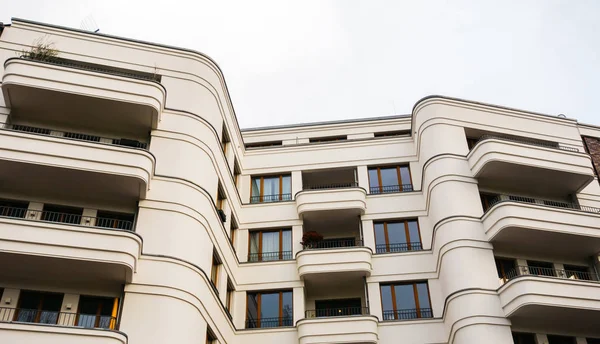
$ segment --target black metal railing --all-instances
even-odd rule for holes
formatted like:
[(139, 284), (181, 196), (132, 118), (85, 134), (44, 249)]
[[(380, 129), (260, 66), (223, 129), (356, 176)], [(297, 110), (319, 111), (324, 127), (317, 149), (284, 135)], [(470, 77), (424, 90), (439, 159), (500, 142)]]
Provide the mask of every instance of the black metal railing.
[[(153, 74), (149, 73), (130, 70), (125, 70), (108, 66), (104, 66), (72, 60), (56, 57), (52, 57), (47, 59), (41, 60), (41, 62), (47, 63), (60, 66), (73, 68), (90, 71), (131, 78), (149, 81), (161, 82), (161, 76), (157, 74)], [(20, 56), (22, 58), (35, 61), (36, 59), (25, 56)]]
[(332, 308), (311, 310), (305, 310), (305, 318), (335, 317), (336, 316), (355, 316), (366, 315), (370, 314), (368, 307), (340, 307), (336, 308)]
[(577, 210), (586, 212), (595, 213), (600, 213), (600, 208), (578, 205), (580, 204), (557, 201), (538, 199), (527, 197), (511, 195), (497, 195), (493, 197), (487, 197), (486, 200), (487, 204), (484, 203), (484, 211), (488, 212), (487, 211), (495, 205), (499, 203), (506, 202), (515, 202), (533, 204), (544, 206)]
[(419, 308), (415, 309), (411, 309), (389, 310), (383, 310), (383, 320), (406, 320), (422, 318), (433, 318), (433, 313), (431, 308)]
[(38, 134), (57, 137), (62, 137), (90, 142), (98, 142), (115, 145), (143, 149), (147, 149), (148, 144), (140, 141), (122, 138), (118, 139), (97, 136), (80, 133), (57, 131), (51, 129), (28, 126), (23, 125), (5, 124), (4, 128), (18, 131)]
[(293, 326), (293, 316), (288, 316), (286, 317), (276, 317), (256, 319), (246, 319), (246, 328), (270, 328), (288, 326)]
[(370, 187), (370, 193), (373, 194), (389, 193), (408, 192), (414, 191), (412, 184), (404, 184), (400, 185), (394, 185), (378, 186)]
[(557, 149), (574, 152), (578, 152), (578, 148), (561, 146), (556, 142), (545, 141), (520, 137), (500, 135), (485, 134), (480, 137), (475, 144), (485, 140), (494, 139), (512, 142), (525, 144), (537, 146), (541, 147)]
[(303, 249), (307, 250), (314, 249), (328, 249), (337, 248), (352, 247), (356, 247), (363, 246), (362, 240), (357, 240), (353, 238), (346, 239), (325, 239), (317, 242), (307, 243), (302, 243)]
[(303, 186), (303, 190), (323, 190), (330, 189), (349, 188), (358, 187), (358, 183), (356, 182), (348, 182), (346, 183), (339, 183), (325, 184), (311, 185), (307, 185)]
[(415, 251), (419, 251), (423, 250), (421, 242), (410, 242), (408, 243), (398, 243), (380, 244), (376, 245), (376, 253), (385, 253), (402, 252)]
[(281, 251), (277, 252), (273, 252), (251, 253), (248, 254), (248, 262), (274, 261), (281, 260), (289, 260), (293, 259), (292, 251)]
[(38, 210), (30, 210), (20, 207), (14, 207), (0, 206), (0, 217), (20, 218), (30, 220), (35, 220), (88, 226), (126, 230), (130, 231), (133, 230), (133, 222), (131, 221), (117, 219), (104, 217), (97, 217), (85, 216), (77, 214)]
[(558, 269), (545, 267), (527, 266), (518, 266), (517, 268), (509, 270), (502, 277), (505, 281), (513, 279), (517, 277), (531, 275), (553, 277), (565, 279), (570, 279), (592, 281), (600, 281), (597, 274), (593, 272), (568, 269)]
[(111, 316), (103, 315), (63, 312), (48, 310), (1, 307), (0, 310), (0, 322), (17, 322), (34, 323), (55, 325), (64, 326), (68, 326), (92, 328), (115, 329), (117, 319)]
[(251, 203), (268, 203), (273, 202), (288, 201), (292, 200), (292, 194), (290, 193), (285, 193), (285, 194), (263, 195), (253, 196), (252, 195), (250, 199)]

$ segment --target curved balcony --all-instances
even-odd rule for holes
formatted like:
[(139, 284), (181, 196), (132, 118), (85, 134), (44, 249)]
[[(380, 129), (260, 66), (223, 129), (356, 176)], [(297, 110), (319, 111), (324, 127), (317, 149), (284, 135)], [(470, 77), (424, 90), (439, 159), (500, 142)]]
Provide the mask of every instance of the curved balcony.
[(580, 272), (575, 272), (573, 276), (564, 270), (557, 270), (552, 273), (563, 278), (556, 277), (540, 276), (551, 274), (545, 271), (528, 271), (532, 273), (537, 273), (541, 275), (520, 275), (509, 280), (498, 290), (500, 301), (506, 315), (514, 326), (528, 328), (533, 332), (544, 332), (550, 327), (560, 333), (566, 332), (577, 333), (589, 336), (600, 336), (600, 329), (596, 326), (600, 321), (600, 286), (599, 282), (586, 280), (588, 276), (576, 276)]
[(590, 157), (574, 148), (564, 147), (540, 141), (498, 136), (483, 136), (467, 156), (469, 164), (473, 174), (481, 184), (491, 185), (498, 189), (538, 190), (541, 188), (557, 195), (575, 194), (589, 184), (595, 178)]
[(114, 67), (94, 65), (82, 62), (57, 58), (50, 61), (41, 61), (23, 58), (13, 58), (6, 60), (2, 82), (2, 89), (6, 105), (23, 114), (29, 112), (37, 112), (43, 108), (46, 116), (58, 120), (65, 114), (72, 114), (70, 121), (90, 125), (110, 122), (125, 126), (129, 129), (147, 133), (150, 129), (156, 129), (165, 104), (166, 92), (161, 84), (149, 77), (141, 77), (144, 73), (129, 71), (125, 72)]
[(343, 210), (362, 215), (366, 209), (366, 191), (360, 187), (354, 186), (348, 187), (337, 187), (302, 190), (296, 194), (296, 202), (298, 213), (301, 216), (306, 213), (338, 210)]
[(3, 272), (3, 279), (8, 281), (13, 279), (17, 280), (23, 276), (35, 276), (40, 280), (60, 280), (66, 284), (70, 282), (74, 284), (84, 281), (93, 281), (117, 285), (130, 282), (135, 271), (142, 248), (142, 239), (131, 231), (132, 224), (126, 221), (51, 212), (2, 207), (0, 219), (0, 268)]
[(372, 343), (374, 344), (378, 342), (378, 321), (376, 317), (369, 315), (368, 308), (358, 308), (356, 309), (339, 309), (335, 311), (344, 311), (338, 315), (330, 315), (323, 312), (327, 310), (307, 311), (307, 318), (297, 321), (299, 344), (335, 343)]
[(542, 256), (548, 252), (552, 252), (555, 258), (572, 259), (580, 259), (596, 254), (600, 245), (600, 232), (598, 225), (600, 218), (600, 209), (561, 202), (506, 195), (498, 195), (490, 205), (482, 219), (484, 228), (489, 241), (493, 243), (495, 248), (501, 250), (507, 249), (515, 253), (523, 253)]
[(0, 322), (0, 337), (6, 343), (50, 343), (73, 344), (127, 344), (128, 340), (126, 335), (121, 332), (112, 330), (81, 328), (83, 327), (68, 327), (57, 325), (44, 325), (13, 322)]
[[(79, 137), (74, 138), (52, 136), (49, 129), (47, 134), (20, 130), (0, 130), (0, 179), (5, 185), (18, 190), (36, 190), (36, 194), (60, 191), (63, 196), (79, 197), (83, 194), (91, 194), (108, 199), (127, 199), (134, 201), (144, 198), (154, 171), (155, 161), (154, 156), (142, 148), (126, 147), (119, 141), (105, 144), (97, 140), (84, 140)], [(44, 175), (46, 180), (37, 176)]]
[[(305, 279), (309, 278), (311, 279), (320, 277), (324, 274), (347, 273), (357, 274), (361, 276), (370, 276), (372, 269), (372, 265), (371, 261), (372, 253), (369, 248), (361, 246), (339, 247), (321, 248), (317, 246), (304, 249), (297, 253), (296, 257), (299, 276)], [(357, 241), (356, 245), (363, 245)]]

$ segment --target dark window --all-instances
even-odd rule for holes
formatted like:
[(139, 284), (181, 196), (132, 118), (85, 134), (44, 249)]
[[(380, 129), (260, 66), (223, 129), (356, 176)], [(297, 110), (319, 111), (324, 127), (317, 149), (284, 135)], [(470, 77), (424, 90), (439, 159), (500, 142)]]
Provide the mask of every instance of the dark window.
[(233, 296), (235, 292), (235, 289), (232, 282), (231, 281), (228, 276), (227, 282), (227, 286), (226, 303), (226, 308), (230, 315), (232, 310), (231, 308), (233, 303)]
[(235, 241), (236, 235), (238, 228), (237, 222), (233, 216), (232, 217), (230, 222), (230, 226), (229, 237), (231, 245), (234, 246), (234, 250), (235, 248)]
[(218, 288), (217, 290), (218, 282), (218, 277), (220, 268), (222, 263), (216, 251), (213, 250), (212, 264), (211, 271), (211, 281), (217, 292), (218, 294)]
[(276, 146), (282, 146), (282, 141), (271, 141), (269, 142), (259, 142), (249, 143), (245, 144), (245, 148), (258, 148)]
[(382, 132), (374, 133), (374, 137), (385, 137), (404, 136), (410, 136), (410, 131), (408, 130), (402, 130), (398, 131), (394, 131)]
[(379, 167), (373, 167), (368, 169), (370, 189), (370, 193), (373, 194), (393, 192), (402, 192), (413, 191), (411, 176), (408, 164), (403, 166)]
[(222, 210), (224, 210), (225, 201), (226, 199), (226, 195), (224, 191), (221, 183), (219, 181), (217, 191), (216, 205), (217, 209)]
[(237, 158), (234, 158), (234, 168), (233, 172), (234, 182), (236, 186), (237, 187), (238, 187), (241, 174), (241, 170), (238, 163)]
[(135, 216), (134, 214), (119, 213), (115, 212), (101, 211), (97, 211), (96, 227), (110, 228), (128, 230), (132, 230)]
[(211, 326), (207, 326), (206, 340), (206, 344), (212, 344), (217, 342), (217, 338), (216, 336), (210, 327)]
[(556, 276), (555, 273), (554, 265), (552, 263), (537, 261), (527, 260), (529, 274), (535, 275), (548, 276)]
[(115, 329), (116, 321), (116, 314), (118, 307), (118, 299), (105, 297), (81, 296), (79, 300), (79, 310), (76, 324), (79, 326), (89, 328), (94, 328)]
[(516, 268), (517, 268), (515, 259), (503, 258), (495, 258), (495, 260), (498, 276), (500, 278), (505, 282), (508, 280), (517, 276), (517, 272)]
[(66, 223), (73, 224), (80, 224), (83, 211), (83, 209), (79, 208), (63, 206), (47, 204), (44, 204), (41, 220), (45, 221)]
[(481, 193), (480, 196), (481, 201), (484, 212), (500, 201), (500, 196), (495, 194), (483, 193)]
[(600, 344), (600, 338), (586, 338), (587, 344)]
[(221, 138), (222, 149), (225, 156), (226, 156), (227, 152), (228, 144), (230, 143), (230, 139), (226, 129), (226, 127), (227, 126), (223, 125), (222, 132), (222, 140)]
[(277, 291), (279, 292), (247, 293), (247, 319), (246, 328), (265, 328), (285, 326), (293, 326), (293, 314), (292, 291)]
[(515, 344), (537, 344), (535, 338), (535, 334), (531, 333), (513, 332), (512, 335), (514, 343)]
[(15, 312), (15, 316), (14, 321), (50, 324), (57, 324), (58, 319), (63, 300), (63, 294), (47, 293), (28, 291), (21, 291), (17, 309)]
[(549, 344), (576, 344), (576, 339), (577, 338), (568, 336), (552, 335), (547, 335), (548, 343)]
[(268, 261), (292, 259), (292, 234), (290, 229), (283, 229), (282, 230), (262, 231), (255, 231), (249, 232), (250, 239), (249, 242), (249, 251), (248, 262)]
[(291, 175), (277, 175), (275, 176), (260, 176), (252, 177), (251, 184), (251, 203), (270, 202), (286, 201), (291, 200)]
[(343, 141), (347, 140), (347, 136), (345, 135), (341, 136), (322, 137), (316, 138), (310, 138), (309, 141), (311, 143), (319, 143), (330, 142)]
[(433, 316), (429, 296), (428, 286), (427, 282), (417, 282), (413, 283), (381, 285), (381, 297), (383, 313), (383, 320), (405, 320), (419, 318), (432, 318)]
[(28, 202), (15, 201), (9, 200), (0, 200), (0, 216), (6, 217), (21, 218), (25, 218), (29, 204)]
[(565, 277), (570, 279), (589, 280), (595, 280), (597, 279), (595, 275), (591, 273), (589, 268), (585, 266), (565, 265), (564, 264), (565, 276)]
[(468, 149), (471, 150), (473, 149), (479, 140), (479, 138), (467, 137), (467, 141)]
[(374, 223), (375, 236), (376, 242), (376, 253), (413, 251), (422, 250), (422, 247), (418, 222), (415, 218), (410, 220), (388, 222)]
[(320, 317), (342, 316), (359, 315), (363, 314), (363, 310), (361, 300), (360, 298), (356, 298), (352, 299), (346, 299), (324, 300), (315, 300), (315, 315), (313, 316)]

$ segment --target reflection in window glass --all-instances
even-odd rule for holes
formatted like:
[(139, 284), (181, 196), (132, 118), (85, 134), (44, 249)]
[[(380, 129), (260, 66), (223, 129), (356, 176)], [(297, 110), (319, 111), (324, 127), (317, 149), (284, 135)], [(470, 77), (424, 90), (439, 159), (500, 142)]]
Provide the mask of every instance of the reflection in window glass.
[(368, 170), (369, 176), (369, 184), (371, 189), (380, 187), (379, 186), (378, 171), (377, 169), (370, 169)]
[(398, 177), (396, 168), (381, 168), (380, 173), (381, 171), (381, 184), (383, 187), (388, 186), (394, 186), (399, 185), (398, 181)]

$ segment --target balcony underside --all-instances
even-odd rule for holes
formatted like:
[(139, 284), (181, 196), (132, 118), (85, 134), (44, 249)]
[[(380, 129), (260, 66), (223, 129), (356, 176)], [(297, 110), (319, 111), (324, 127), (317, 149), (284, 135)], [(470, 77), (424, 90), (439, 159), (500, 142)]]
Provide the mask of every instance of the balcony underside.
[(49, 343), (72, 344), (128, 344), (127, 336), (123, 333), (115, 331), (82, 328), (20, 323), (0, 323), (0, 337), (3, 343), (17, 343), (26, 344)]
[(366, 193), (364, 189), (356, 187), (350, 187), (348, 188), (343, 188), (319, 190), (303, 190), (296, 195), (296, 202), (299, 216), (302, 216), (309, 213), (331, 211), (347, 211), (357, 215), (363, 215), (366, 209)]
[(373, 316), (365, 315), (367, 316), (358, 316), (338, 317), (307, 319), (303, 319), (297, 322), (299, 341), (300, 344), (336, 343), (370, 344), (374, 344), (378, 342), (378, 334), (377, 319)]

